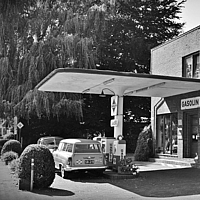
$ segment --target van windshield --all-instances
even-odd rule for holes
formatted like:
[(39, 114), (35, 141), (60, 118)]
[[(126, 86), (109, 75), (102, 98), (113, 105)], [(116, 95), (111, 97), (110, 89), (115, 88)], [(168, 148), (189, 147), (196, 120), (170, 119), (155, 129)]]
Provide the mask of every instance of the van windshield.
[(101, 153), (100, 145), (98, 144), (75, 144), (75, 148), (74, 153)]

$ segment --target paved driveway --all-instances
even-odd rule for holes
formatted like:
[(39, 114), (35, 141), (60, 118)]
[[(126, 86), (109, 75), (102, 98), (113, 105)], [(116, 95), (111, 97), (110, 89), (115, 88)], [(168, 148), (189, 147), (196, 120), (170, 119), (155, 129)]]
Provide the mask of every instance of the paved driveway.
[[(153, 163), (144, 163), (145, 165), (141, 165), (141, 170), (143, 166), (144, 166), (141, 173), (141, 177), (128, 180), (112, 180), (101, 177), (89, 176), (88, 174), (81, 176), (77, 176), (70, 180), (68, 179), (63, 179), (57, 175), (53, 183), (49, 189), (43, 190), (34, 190), (33, 192), (25, 191), (18, 190), (17, 179), (10, 173), (10, 169), (6, 166), (0, 160), (0, 200), (65, 200), (113, 200), (127, 200), (131, 199), (138, 200), (147, 200), (172, 199), (186, 200), (187, 199), (200, 199), (200, 189), (193, 194), (185, 195), (184, 191), (181, 191), (181, 188), (177, 188), (181, 192), (183, 192), (184, 196), (178, 195), (164, 196), (158, 191), (153, 190), (154, 185), (150, 185), (151, 183), (156, 184), (159, 189), (159, 185), (163, 184), (165, 184), (165, 178), (170, 177), (169, 180), (175, 181), (177, 172), (173, 170), (166, 170), (167, 166), (162, 166), (165, 167), (165, 171), (160, 170), (163, 169), (161, 165), (156, 164), (158, 171), (152, 171)], [(140, 187), (144, 187), (144, 191), (148, 191), (144, 193), (145, 194), (137, 192), (137, 186), (139, 182)], [(157, 175), (156, 174), (163, 178), (158, 183), (156, 178), (154, 183), (150, 180)], [(198, 183), (194, 182), (189, 182), (188, 187), (193, 187), (195, 186), (198, 190)], [(167, 191), (171, 189), (176, 190), (176, 185), (171, 184), (166, 187)], [(183, 178), (180, 182), (180, 185), (182, 181), (188, 181)], [(190, 169), (182, 169), (187, 171), (188, 174)], [(151, 172), (145, 172), (144, 169), (148, 170)], [(149, 186), (145, 183), (150, 183)], [(151, 189), (153, 193), (149, 192)], [(170, 165), (170, 169), (173, 167)], [(133, 190), (127, 189), (132, 188)], [(162, 190), (164, 187), (162, 185)], [(198, 171), (194, 172), (197, 173)]]

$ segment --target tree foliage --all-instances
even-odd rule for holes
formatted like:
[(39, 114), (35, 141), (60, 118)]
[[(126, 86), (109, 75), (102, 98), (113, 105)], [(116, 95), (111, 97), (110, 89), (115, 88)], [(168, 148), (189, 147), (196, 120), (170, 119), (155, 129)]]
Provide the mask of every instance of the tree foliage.
[[(118, 0), (116, 3), (115, 13), (107, 20), (107, 28), (104, 33), (105, 37), (101, 40), (98, 54), (100, 62), (97, 68), (99, 69), (106, 70), (123, 71), (137, 73), (150, 73), (150, 60), (151, 48), (152, 48), (166, 41), (175, 37), (181, 33), (184, 23), (180, 23), (180, 13), (185, 1), (169, 0)], [(134, 127), (136, 123), (141, 123), (144, 118), (147, 119), (145, 123), (150, 122), (150, 98), (138, 97), (124, 97), (124, 121), (124, 125), (130, 127), (130, 131)], [(126, 132), (124, 134), (131, 132), (125, 127)], [(131, 122), (132, 128), (130, 125)]]
[[(80, 68), (96, 68), (96, 54), (98, 39), (101, 38), (105, 25), (104, 21), (107, 8), (109, 4), (102, 3), (101, 1), (91, 1), (87, 0), (83, 1), (61, 0), (33, 0), (29, 1), (23, 0), (18, 1), (14, 0), (2, 0), (0, 6), (1, 13), (0, 16), (0, 97), (0, 106), (3, 112), (5, 107), (4, 99), (8, 103), (12, 112), (23, 117), (28, 117), (30, 113), (36, 113), (40, 118), (42, 114), (47, 116), (51, 113), (56, 114), (71, 112), (78, 117), (82, 116), (81, 108), (82, 102), (79, 95), (72, 95), (61, 93), (45, 94), (34, 89), (38, 82), (40, 81), (53, 70), (57, 68), (73, 67)], [(67, 110), (63, 110), (63, 105)]]
[(139, 73), (149, 73), (150, 69), (150, 49), (168, 40), (173, 38), (181, 33), (184, 23), (179, 22), (181, 9), (185, 1), (169, 0), (118, 0), (116, 4), (116, 10), (115, 15), (109, 18), (108, 22), (108, 27), (105, 32), (105, 36), (101, 42), (99, 50), (100, 62), (99, 69), (108, 69), (116, 71), (129, 71)]
[[(109, 120), (106, 124), (104, 119), (110, 119), (110, 112), (106, 106), (101, 107), (100, 101), (97, 97), (91, 98), (88, 95), (83, 103), (82, 95), (65, 93), (50, 93), (38, 91), (34, 88), (41, 80), (53, 70), (57, 68), (67, 68), (65, 67), (121, 71), (127, 71), (137, 73), (150, 73), (150, 49), (178, 35), (181, 31), (183, 24), (179, 22), (179, 14), (185, 1), (171, 0), (70, 0), (0, 0), (0, 113), (4, 118), (11, 114), (20, 116), (21, 118), (34, 119), (34, 115), (42, 119), (46, 117), (53, 119), (65, 116), (80, 119), (83, 117), (83, 106), (84, 104), (84, 114), (85, 128), (93, 130), (98, 129), (98, 131), (105, 130), (110, 131), (109, 126)], [(146, 98), (131, 98), (125, 97), (125, 106), (124, 113), (126, 122), (141, 122), (142, 117), (150, 117), (150, 100)]]

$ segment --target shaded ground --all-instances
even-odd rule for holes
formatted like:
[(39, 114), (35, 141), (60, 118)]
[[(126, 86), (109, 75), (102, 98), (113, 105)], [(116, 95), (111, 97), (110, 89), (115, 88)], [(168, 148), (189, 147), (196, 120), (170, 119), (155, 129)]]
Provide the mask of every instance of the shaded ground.
[[(11, 197), (6, 199), (21, 199), (29, 199), (29, 195), (32, 199), (40, 200), (49, 199), (56, 196), (56, 199), (68, 198), (69, 199), (83, 199), (105, 199), (105, 195), (106, 193), (110, 195), (107, 199), (124, 199), (120, 197), (115, 195), (115, 193), (127, 195), (125, 199), (163, 199), (161, 198), (169, 199), (173, 198), (174, 199), (200, 199), (200, 169), (190, 168), (180, 169), (166, 170), (148, 171), (144, 171), (140, 172), (140, 176), (136, 178), (130, 179), (111, 180), (104, 177), (98, 177), (93, 174), (78, 174), (70, 179), (63, 179), (57, 175), (55, 181), (49, 189), (41, 190), (35, 190), (32, 192), (28, 192), (19, 191), (17, 186), (18, 182), (17, 178), (12, 174), (10, 170), (5, 170), (5, 166), (3, 166), (1, 162), (1, 167), (0, 169), (5, 171), (8, 175), (12, 177), (12, 183), (8, 182), (9, 180), (5, 179), (7, 182), (3, 183), (2, 177), (6, 177), (1, 175), (0, 182), (0, 189), (5, 183), (8, 185), (12, 184), (10, 188), (6, 187), (6, 190), (15, 192), (19, 198), (12, 198), (11, 194), (15, 197), (14, 194), (10, 193)], [(3, 194), (3, 191), (0, 190), (0, 200), (2, 195), (8, 197), (8, 194)], [(96, 198), (92, 195), (96, 195)]]
[(81, 175), (81, 179), (78, 175), (71, 178), (72, 181), (77, 182), (87, 182), (104, 183), (108, 183), (144, 197), (162, 197), (160, 198), (183, 196), (196, 195), (200, 195), (200, 169), (192, 168), (186, 168), (184, 169), (162, 170), (144, 172), (140, 172), (140, 176), (132, 179), (126, 179), (112, 180), (102, 177), (95, 177), (94, 175), (90, 174)]

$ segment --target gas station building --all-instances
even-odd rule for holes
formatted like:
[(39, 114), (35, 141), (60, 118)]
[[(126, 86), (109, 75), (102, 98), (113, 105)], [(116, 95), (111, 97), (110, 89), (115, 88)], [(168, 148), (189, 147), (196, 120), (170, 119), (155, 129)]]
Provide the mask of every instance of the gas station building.
[(111, 123), (114, 128), (114, 136), (115, 140), (123, 134), (123, 98), (127, 96), (138, 96), (151, 97), (151, 122), (153, 134), (155, 141), (155, 152), (159, 155), (164, 155), (173, 157), (178, 159), (189, 158), (194, 158), (196, 154), (200, 155), (200, 81), (199, 77), (200, 63), (200, 26), (199, 26), (151, 50), (151, 70), (150, 74), (138, 74), (130, 72), (119, 72), (113, 71), (71, 68), (60, 68), (53, 71), (35, 87), (41, 91), (58, 92), (64, 92), (98, 94), (104, 93), (111, 96), (111, 115), (114, 117)]
[[(157, 153), (179, 158), (194, 158), (196, 154), (200, 155), (200, 88), (198, 87), (193, 91), (187, 91), (185, 87), (185, 93), (166, 96), (165, 98), (159, 97), (151, 97), (151, 115), (153, 132), (156, 139), (155, 149)], [(183, 34), (178, 37), (152, 49), (151, 54), (151, 74), (160, 75), (188, 78), (192, 80), (200, 80), (200, 26), (199, 26)], [(178, 90), (178, 85), (174, 83), (173, 87)], [(192, 89), (196, 86), (191, 85)]]

